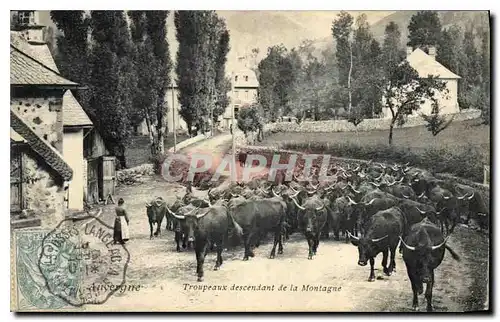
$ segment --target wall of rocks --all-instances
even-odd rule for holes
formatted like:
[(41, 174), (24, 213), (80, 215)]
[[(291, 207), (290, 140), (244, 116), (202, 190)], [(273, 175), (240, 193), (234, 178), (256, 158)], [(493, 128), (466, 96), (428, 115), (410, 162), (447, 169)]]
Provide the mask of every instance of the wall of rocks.
[(12, 97), (10, 103), (12, 111), (13, 110), (28, 124), (33, 131), (59, 151), (62, 152), (63, 128), (62, 98), (52, 96), (50, 97)]
[[(295, 121), (289, 122), (279, 122), (266, 124), (264, 128), (266, 132), (303, 132), (307, 133), (318, 132), (351, 132), (356, 131), (356, 127), (346, 120), (329, 120), (325, 121), (305, 121), (298, 125)], [(358, 131), (385, 130), (389, 129), (390, 123), (390, 119), (366, 119), (357, 126)], [(451, 114), (447, 116), (448, 119), (453, 117), (455, 121), (462, 121), (480, 118), (481, 110), (466, 110), (456, 114)], [(425, 121), (419, 116), (410, 116), (407, 121), (402, 127), (404, 128), (424, 125)]]

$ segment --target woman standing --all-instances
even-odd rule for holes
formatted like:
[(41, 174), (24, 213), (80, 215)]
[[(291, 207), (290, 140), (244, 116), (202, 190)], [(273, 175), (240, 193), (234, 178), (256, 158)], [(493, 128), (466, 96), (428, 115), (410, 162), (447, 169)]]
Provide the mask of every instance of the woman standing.
[(118, 205), (115, 209), (116, 215), (114, 226), (114, 234), (113, 239), (115, 243), (125, 244), (125, 242), (129, 240), (129, 227), (128, 229), (129, 219), (126, 211), (123, 206), (124, 202), (123, 198), (119, 198)]

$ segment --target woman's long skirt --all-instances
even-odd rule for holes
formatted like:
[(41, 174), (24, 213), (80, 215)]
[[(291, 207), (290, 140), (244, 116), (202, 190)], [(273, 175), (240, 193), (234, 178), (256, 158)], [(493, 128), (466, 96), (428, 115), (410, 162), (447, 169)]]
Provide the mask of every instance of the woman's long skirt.
[(129, 238), (129, 230), (127, 222), (124, 216), (118, 216), (115, 218), (114, 229), (114, 236), (113, 238), (115, 242), (125, 242), (130, 239)]

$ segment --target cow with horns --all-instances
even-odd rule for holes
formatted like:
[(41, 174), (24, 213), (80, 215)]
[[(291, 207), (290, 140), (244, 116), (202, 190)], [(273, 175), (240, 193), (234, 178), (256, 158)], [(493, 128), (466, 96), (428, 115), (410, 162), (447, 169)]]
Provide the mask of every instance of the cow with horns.
[[(375, 280), (374, 266), (375, 262), (375, 258), (381, 251), (383, 254), (382, 264), (384, 273), (389, 277), (396, 269), (395, 254), (399, 241), (399, 237), (404, 233), (406, 225), (405, 219), (400, 209), (396, 207), (378, 212), (372, 216), (367, 224), (365, 234), (359, 237), (353, 236), (348, 232), (353, 245), (358, 247), (359, 256), (358, 265), (362, 266), (366, 266), (368, 261), (370, 262), (370, 274), (368, 280), (370, 282)], [(390, 263), (388, 268), (387, 263), (390, 252)]]
[(403, 259), (405, 263), (413, 292), (413, 309), (418, 311), (418, 295), (423, 294), (423, 283), (426, 283), (425, 297), (427, 302), (427, 312), (433, 311), (432, 302), (432, 291), (434, 283), (434, 271), (441, 263), (444, 257), (445, 250), (448, 250), (455, 260), (460, 260), (459, 256), (446, 244), (449, 238), (449, 236), (444, 239), (440, 229), (425, 217), (422, 221), (412, 226), (409, 233), (404, 239), (400, 237), (403, 248)]

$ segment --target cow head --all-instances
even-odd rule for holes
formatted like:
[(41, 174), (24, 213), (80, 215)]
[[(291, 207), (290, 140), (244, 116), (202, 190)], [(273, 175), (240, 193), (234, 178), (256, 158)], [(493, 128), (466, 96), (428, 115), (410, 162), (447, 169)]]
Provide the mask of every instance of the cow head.
[(436, 252), (440, 250), (444, 252), (444, 247), (449, 237), (448, 235), (444, 241), (437, 245), (433, 245), (432, 241), (429, 236), (426, 232), (418, 233), (418, 243), (415, 245), (409, 245), (400, 237), (401, 242), (404, 247), (404, 251), (409, 255), (403, 257), (410, 257), (415, 259), (416, 268), (420, 271), (422, 282), (425, 283), (429, 282), (431, 278), (431, 272), (430, 265), (433, 259), (433, 252)]
[(198, 228), (198, 221), (202, 218), (210, 211), (209, 208), (199, 209), (201, 208), (195, 208), (186, 211), (185, 214), (178, 214), (167, 207), (167, 211), (176, 219), (179, 220), (181, 226), (183, 231), (187, 236), (188, 242), (192, 242), (196, 239), (194, 237), (194, 233)]
[(300, 205), (295, 198), (291, 198), (297, 207), (301, 225), (306, 235), (313, 234), (317, 233), (318, 221), (326, 221), (326, 207), (324, 202), (322, 201), (318, 203), (311, 200), (307, 200), (304, 205)]
[(388, 234), (378, 238), (375, 238), (364, 236), (357, 237), (348, 232), (351, 242), (353, 245), (358, 247), (359, 257), (358, 261), (358, 265), (362, 266), (366, 266), (369, 259), (375, 257), (383, 243), (387, 242)]

